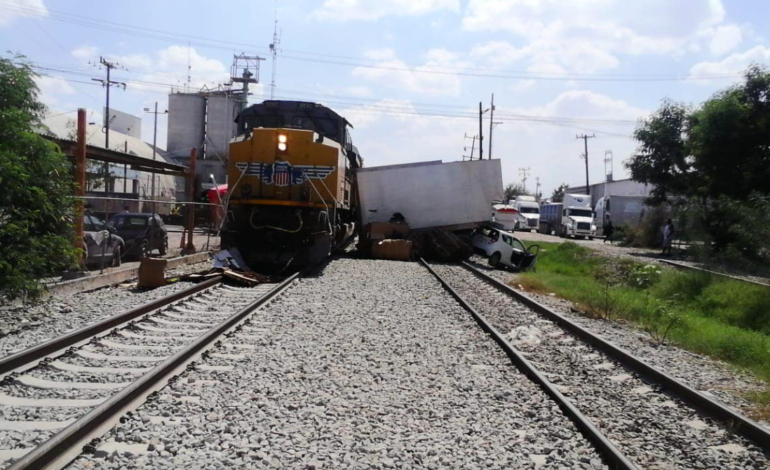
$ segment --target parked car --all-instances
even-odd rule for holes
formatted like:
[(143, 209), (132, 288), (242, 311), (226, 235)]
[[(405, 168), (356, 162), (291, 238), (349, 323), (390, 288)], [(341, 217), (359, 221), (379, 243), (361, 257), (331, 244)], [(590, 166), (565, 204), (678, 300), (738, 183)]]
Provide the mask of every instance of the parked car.
[(102, 265), (115, 267), (120, 266), (122, 257), (125, 252), (125, 241), (116, 233), (115, 229), (110, 227), (97, 217), (90, 215), (84, 215), (84, 238), (83, 242), (84, 256), (84, 261), (87, 266)]
[(148, 257), (156, 248), (162, 257), (168, 250), (168, 234), (165, 224), (158, 214), (144, 213), (121, 213), (113, 216), (109, 223), (125, 241), (126, 255), (136, 258)]
[(472, 239), (474, 250), (488, 258), (489, 265), (496, 268), (502, 265), (513, 269), (517, 271), (523, 271), (534, 266), (539, 250), (539, 245), (533, 245), (528, 248), (517, 238), (512, 233), (490, 226), (483, 226), (476, 229), (473, 234)]

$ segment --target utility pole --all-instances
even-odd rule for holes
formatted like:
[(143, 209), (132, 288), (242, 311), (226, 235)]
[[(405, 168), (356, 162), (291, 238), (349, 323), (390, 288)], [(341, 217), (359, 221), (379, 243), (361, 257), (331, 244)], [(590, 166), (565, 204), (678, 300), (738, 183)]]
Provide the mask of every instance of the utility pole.
[(482, 106), (482, 102), (479, 102), (479, 137), (478, 135), (479, 143), (479, 160), (483, 160), (483, 130), (482, 126), (483, 122), (483, 114), (491, 110), (489, 109), (483, 110)]
[(479, 102), (479, 159), (483, 161), (483, 138), (482, 119), (483, 115), (482, 106), (482, 102)]
[[(122, 86), (125, 91), (126, 87), (126, 84), (122, 82), (116, 82), (111, 80), (111, 69), (120, 67), (120, 65), (115, 62), (111, 62), (100, 56), (100, 64), (104, 66), (107, 69), (106, 80), (92, 78), (92, 80), (100, 82), (106, 90), (106, 109), (104, 118), (105, 140), (105, 148), (109, 151), (109, 127), (111, 119), (110, 114), (110, 90), (111, 86)], [(103, 167), (104, 177), (104, 186), (105, 196), (107, 196), (109, 191), (109, 163), (105, 162)], [(104, 218), (107, 219), (108, 213), (108, 203), (105, 198), (104, 205)]]
[(576, 139), (584, 139), (584, 145), (585, 151), (584, 155), (585, 161), (586, 183), (586, 194), (590, 196), (589, 176), (588, 155), (588, 149), (587, 142), (589, 138), (596, 138), (595, 134), (589, 135), (584, 134), (582, 135), (576, 135)]
[[(158, 114), (168, 114), (168, 109), (160, 113), (158, 111), (158, 104), (156, 101), (155, 104), (154, 111), (151, 112), (149, 108), (144, 108), (145, 113), (154, 114), (154, 123), (153, 146), (153, 162), (156, 158), (157, 128)], [(151, 191), (152, 209), (152, 213), (155, 213), (155, 183), (156, 177), (154, 172), (152, 176)]]
[(492, 141), (494, 122), (494, 112), (495, 108), (494, 103), (494, 93), (492, 93), (491, 96), (490, 119), (489, 132), (488, 159), (492, 160)]
[(526, 182), (528, 178), (530, 172), (530, 168), (529, 167), (525, 168), (521, 167), (520, 169), (519, 167), (519, 173), (521, 177), (522, 181), (522, 187), (523, 190), (526, 194)]
[[(472, 136), (468, 136), (466, 133), (464, 137), (465, 139), (472, 138), (472, 144), (471, 151), (469, 159), (471, 162), (473, 159), (473, 155), (475, 147), (475, 144), (477, 136), (476, 135)], [(466, 157), (463, 153), (463, 160), (464, 162)], [(467, 147), (464, 147), (464, 151), (467, 151)]]
[(536, 177), (536, 189), (535, 196), (537, 201), (539, 202), (540, 200), (540, 188), (541, 186), (539, 177)]

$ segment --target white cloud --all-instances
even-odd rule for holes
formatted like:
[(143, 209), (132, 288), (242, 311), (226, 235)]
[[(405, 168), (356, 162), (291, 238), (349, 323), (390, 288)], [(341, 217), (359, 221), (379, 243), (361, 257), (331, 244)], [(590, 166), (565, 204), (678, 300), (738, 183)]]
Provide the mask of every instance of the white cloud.
[(85, 45), (75, 49), (71, 53), (72, 56), (82, 61), (88, 61), (93, 59), (98, 58), (98, 53), (99, 49), (95, 46)]
[(75, 94), (76, 90), (66, 81), (62, 77), (52, 76), (37, 76), (35, 80), (39, 89), (41, 101), (50, 108), (56, 108), (62, 105), (67, 96)]
[(360, 20), (375, 20), (387, 16), (412, 16), (423, 15), (438, 11), (445, 10), (459, 12), (459, 0), (325, 0), (320, 8), (311, 13), (311, 17), (321, 20), (341, 21)]
[[(770, 65), (770, 48), (760, 45), (743, 52), (733, 54), (720, 61), (705, 62), (701, 62), (693, 66), (690, 71), (690, 76), (707, 76), (722, 75), (739, 74), (745, 70), (748, 66), (754, 63)], [(707, 82), (707, 80), (702, 80), (702, 82)]]
[(43, 17), (48, 15), (48, 10), (42, 0), (4, 0), (3, 7), (0, 11), (0, 27), (6, 27), (12, 24), (16, 19), (30, 17)]
[(662, 0), (629, 1), (625, 0), (572, 0), (568, 2), (557, 0), (470, 0), (463, 22), (465, 30), (480, 32), (508, 32), (525, 40), (524, 45), (514, 46), (498, 40), (476, 48), (475, 53), (498, 60), (514, 62), (526, 59), (529, 66), (537, 70), (563, 70), (575, 73), (594, 73), (619, 67), (621, 55), (666, 55), (677, 57), (696, 51), (707, 45), (713, 53), (726, 53), (742, 41), (741, 29), (731, 24), (724, 24), (725, 12), (721, 0), (692, 0), (685, 2)]
[[(519, 180), (517, 170), (520, 166), (531, 167), (532, 173), (527, 185), (533, 190), (535, 176), (540, 176), (543, 192), (549, 195), (552, 189), (561, 183), (580, 184), (584, 178), (584, 162), (577, 157), (584, 151), (582, 141), (575, 139), (576, 133), (589, 133), (602, 130), (619, 135), (630, 135), (637, 119), (648, 115), (648, 111), (616, 98), (585, 90), (570, 90), (562, 93), (542, 105), (530, 107), (510, 107), (498, 103), (494, 119), (505, 122), (494, 130), (494, 158), (501, 158), (505, 183)], [(405, 110), (421, 108), (407, 101), (383, 100), (375, 105), (355, 107), (339, 110), (340, 114), (348, 118), (356, 127), (355, 140), (368, 166), (374, 166), (432, 160), (457, 161), (470, 152), (471, 141), (463, 136), (478, 134), (478, 121), (474, 118), (452, 118), (404, 114)], [(632, 139), (596, 132), (598, 138), (589, 140), (589, 160), (591, 181), (601, 181), (604, 169), (603, 157), (605, 150), (613, 150), (615, 157), (615, 177), (620, 179), (624, 173), (619, 162), (634, 150), (635, 144)], [(628, 123), (561, 123), (557, 125), (512, 119), (516, 115), (521, 116), (605, 119), (635, 121)], [(487, 157), (489, 120), (484, 120), (484, 152)], [(458, 107), (457, 112), (474, 116), (478, 109), (470, 107), (464, 110)], [(387, 109), (399, 114), (390, 114)]]
[(714, 34), (709, 45), (710, 51), (715, 55), (722, 55), (735, 49), (742, 41), (742, 31), (738, 26), (732, 25), (726, 25), (724, 26), (720, 26), (714, 30)]
[(467, 67), (467, 63), (459, 59), (458, 55), (443, 49), (431, 49), (425, 55), (425, 64), (418, 66), (411, 66), (398, 59), (392, 49), (379, 49), (366, 52), (365, 57), (378, 61), (372, 67), (360, 66), (353, 69), (352, 76), (379, 83), (383, 86), (403, 90), (414, 93), (455, 96), (460, 94), (461, 87), (460, 77), (446, 67)]

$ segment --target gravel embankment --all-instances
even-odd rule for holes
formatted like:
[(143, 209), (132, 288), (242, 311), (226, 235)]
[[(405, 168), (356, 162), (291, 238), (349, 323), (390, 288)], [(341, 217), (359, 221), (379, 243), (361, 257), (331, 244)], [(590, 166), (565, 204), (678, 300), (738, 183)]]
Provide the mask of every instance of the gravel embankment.
[[(126, 286), (113, 286), (65, 297), (52, 297), (31, 305), (15, 306), (0, 306), (0, 357), (31, 346), (43, 341), (138, 306), (192, 286), (192, 283), (177, 282), (152, 290), (142, 290)], [(181, 267), (167, 272), (167, 277), (175, 277), (184, 274), (206, 270), (211, 264), (207, 262)], [(128, 285), (133, 286), (136, 282), (130, 281)]]
[(679, 469), (720, 468), (766, 469), (770, 463), (759, 448), (742, 438), (731, 434), (718, 425), (700, 416), (687, 406), (655, 390), (600, 352), (572, 337), (555, 323), (548, 321), (459, 266), (437, 265), (435, 270), (499, 330), (506, 333), (510, 341), (519, 349), (587, 416), (630, 458), (641, 468), (675, 468)]
[(300, 280), (295, 286), (256, 313), (249, 325), (222, 343), (249, 345), (252, 349), (218, 348), (230, 356), (211, 355), (200, 367), (188, 371), (105, 436), (104, 443), (95, 456), (81, 456), (69, 468), (291, 468), (308, 469), (331, 468), (606, 468), (590, 444), (535, 385), (517, 372), (503, 352), (478, 327), (470, 316), (448, 295), (424, 268), (415, 263), (343, 259), (332, 262), (319, 276)]
[[(627, 323), (613, 322), (588, 318), (572, 311), (572, 302), (550, 295), (544, 295), (526, 291), (528, 296), (553, 309), (562, 315), (619, 346), (657, 368), (683, 381), (745, 414), (754, 406), (740, 395), (747, 392), (764, 390), (766, 385), (749, 374), (740, 371), (728, 364), (708, 357), (690, 352), (669, 344), (658, 344), (645, 332)], [(507, 271), (491, 269), (484, 258), (474, 256), (471, 261), (473, 265), (487, 274), (506, 283), (515, 289), (520, 290), (515, 282), (516, 274)]]

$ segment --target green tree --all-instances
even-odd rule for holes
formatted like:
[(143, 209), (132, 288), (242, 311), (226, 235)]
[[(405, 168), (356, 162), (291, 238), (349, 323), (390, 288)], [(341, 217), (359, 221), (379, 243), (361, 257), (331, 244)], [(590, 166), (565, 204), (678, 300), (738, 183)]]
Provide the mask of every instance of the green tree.
[(562, 202), (564, 198), (565, 193), (569, 186), (567, 183), (562, 183), (556, 188), (552, 191), (551, 201), (556, 203), (558, 202)]
[(516, 196), (522, 195), (526, 194), (522, 185), (520, 184), (509, 183), (505, 186), (504, 191), (504, 201), (506, 204), (511, 200), (516, 198)]
[(666, 204), (681, 205), (690, 225), (703, 231), (701, 239), (717, 252), (729, 251), (749, 258), (764, 259), (770, 250), (770, 241), (763, 237), (749, 237), (748, 227), (756, 227), (756, 222), (767, 209), (766, 201), (770, 193), (770, 73), (765, 67), (753, 66), (746, 71), (742, 82), (714, 95), (697, 109), (668, 101), (636, 130), (635, 137), (639, 144), (637, 151), (627, 163), (632, 179), (655, 185), (649, 202), (658, 205)]
[(73, 203), (71, 196), (73, 188), (70, 163), (57, 146), (33, 131), (40, 123), (46, 107), (37, 99), (39, 91), (34, 80), (35, 74), (22, 57), (0, 58), (0, 189), (0, 290), (10, 299), (26, 293), (32, 296), (39, 294), (41, 289), (38, 279), (57, 274), (71, 265), (74, 251), (71, 245), (71, 223)]

